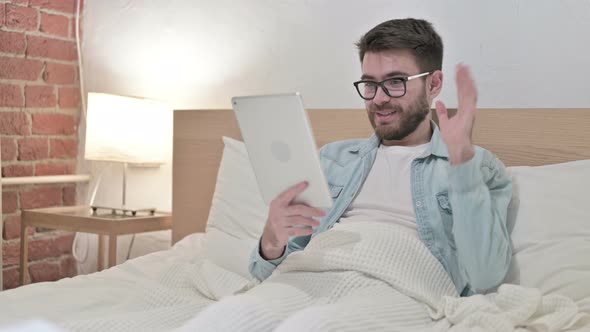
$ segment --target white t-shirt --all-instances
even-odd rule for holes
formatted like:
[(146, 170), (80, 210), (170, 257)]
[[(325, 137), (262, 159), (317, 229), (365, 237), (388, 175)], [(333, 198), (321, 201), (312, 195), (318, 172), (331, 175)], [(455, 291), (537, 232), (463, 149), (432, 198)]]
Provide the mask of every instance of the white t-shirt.
[(402, 146), (389, 146), (379, 145), (375, 161), (360, 191), (340, 219), (339, 223), (374, 221), (392, 223), (399, 225), (418, 236), (416, 219), (412, 201), (411, 184), (411, 164), (413, 160), (423, 154), (431, 142), (424, 144), (410, 147)]

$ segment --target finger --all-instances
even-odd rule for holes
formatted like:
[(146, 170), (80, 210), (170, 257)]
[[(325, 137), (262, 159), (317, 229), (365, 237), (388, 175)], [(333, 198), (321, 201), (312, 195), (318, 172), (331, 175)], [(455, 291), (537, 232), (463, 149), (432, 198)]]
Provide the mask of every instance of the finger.
[(284, 205), (288, 205), (295, 197), (301, 193), (308, 187), (308, 183), (307, 181), (303, 181), (291, 187), (279, 195), (276, 199), (279, 202)]
[(292, 205), (287, 208), (286, 211), (286, 215), (289, 216), (297, 216), (318, 217), (324, 217), (326, 214), (323, 210), (316, 208), (311, 207), (303, 204), (295, 204), (297, 205)]
[(300, 226), (308, 226), (315, 227), (319, 226), (320, 222), (317, 220), (310, 218), (303, 217), (299, 216), (294, 216), (292, 217), (287, 217), (286, 221), (287, 227)]
[(447, 126), (449, 120), (448, 117), (447, 109), (445, 105), (442, 101), (437, 101), (435, 104), (437, 114), (439, 122), (439, 127), (444, 128)]
[(476, 108), (477, 98), (477, 89), (469, 67), (464, 64), (457, 64), (457, 71), (456, 80), (458, 95), (458, 109), (462, 112), (474, 112)]
[(314, 230), (311, 228), (289, 228), (288, 231), (289, 236), (307, 236), (313, 234)]

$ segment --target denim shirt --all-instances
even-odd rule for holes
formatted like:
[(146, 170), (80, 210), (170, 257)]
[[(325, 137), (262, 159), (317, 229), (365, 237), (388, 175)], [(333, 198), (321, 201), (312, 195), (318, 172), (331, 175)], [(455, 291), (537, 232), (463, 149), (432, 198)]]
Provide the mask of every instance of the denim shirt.
[[(463, 164), (451, 166), (447, 148), (435, 123), (431, 121), (433, 131), (430, 148), (411, 163), (411, 184), (412, 200), (420, 239), (442, 265), (454, 283), (459, 294), (464, 296), (496, 287), (504, 278), (511, 262), (512, 250), (506, 223), (508, 206), (512, 195), (512, 184), (503, 164), (490, 152), (480, 147), (475, 146), (475, 156)], [(266, 279), (289, 254), (304, 249), (312, 237), (331, 228), (340, 218), (354, 199), (372, 166), (381, 141), (375, 134), (368, 139), (345, 140), (328, 144), (320, 150), (320, 159), (334, 203), (312, 235), (291, 238), (282, 256), (273, 260), (266, 260), (260, 256), (260, 242), (252, 253), (249, 267), (251, 275), (260, 280)]]

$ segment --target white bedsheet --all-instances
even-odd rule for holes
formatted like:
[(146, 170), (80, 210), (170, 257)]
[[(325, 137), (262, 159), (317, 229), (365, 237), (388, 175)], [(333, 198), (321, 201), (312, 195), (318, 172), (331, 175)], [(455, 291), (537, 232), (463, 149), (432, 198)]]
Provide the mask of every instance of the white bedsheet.
[(304, 251), (291, 254), (265, 282), (245, 293), (226, 298), (210, 306), (183, 327), (180, 331), (294, 331), (482, 331), (505, 332), (514, 330), (556, 332), (588, 324), (590, 315), (579, 312), (577, 305), (570, 299), (559, 295), (544, 296), (537, 290), (511, 285), (500, 287), (499, 293), (460, 299), (452, 282), (443, 268), (421, 241), (395, 225), (373, 222), (361, 224), (337, 224), (332, 230), (314, 237)]
[(204, 248), (207, 238), (201, 234), (191, 235), (170, 249), (134, 259), (106, 271), (51, 283), (39, 283), (0, 293), (0, 326), (39, 318), (67, 331), (169, 331), (179, 328), (184, 331), (227, 330), (270, 331), (277, 327), (282, 331), (321, 330), (391, 330), (397, 328), (406, 331), (425, 328), (445, 331), (454, 324), (452, 331), (470, 331), (477, 327), (484, 331), (503, 331), (505, 324), (525, 325), (548, 322), (551, 327), (546, 331), (559, 331), (579, 320), (584, 320), (571, 300), (559, 297), (544, 297), (520, 287), (499, 289), (501, 294), (459, 299), (448, 276), (420, 241), (401, 232), (393, 232), (386, 225), (368, 223), (362, 225), (338, 225), (331, 231), (318, 235), (304, 251), (291, 255), (264, 284), (243, 293), (254, 285), (252, 281), (211, 261)]
[(171, 330), (181, 325), (194, 316), (206, 306), (219, 298), (247, 285), (249, 281), (231, 272), (224, 270), (204, 257), (202, 248), (204, 238), (203, 234), (193, 234), (180, 242), (171, 249), (146, 255), (104, 271), (51, 283), (38, 283), (0, 293), (0, 327), (33, 319), (41, 319), (71, 331), (162, 331)]

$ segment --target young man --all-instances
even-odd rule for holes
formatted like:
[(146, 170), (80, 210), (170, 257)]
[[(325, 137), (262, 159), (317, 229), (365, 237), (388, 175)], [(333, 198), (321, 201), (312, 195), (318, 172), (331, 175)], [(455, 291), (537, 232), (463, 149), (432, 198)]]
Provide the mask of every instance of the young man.
[[(503, 280), (510, 264), (512, 251), (506, 225), (507, 208), (512, 194), (511, 182), (501, 162), (490, 152), (472, 144), (472, 130), (475, 119), (477, 92), (468, 68), (464, 65), (457, 65), (458, 113), (449, 119), (444, 103), (438, 101), (436, 106), (440, 130), (430, 118), (430, 106), (442, 89), (443, 77), (442, 69), (443, 43), (429, 22), (413, 19), (385, 21), (366, 33), (358, 43), (363, 76), (354, 85), (365, 104), (369, 120), (376, 133), (367, 140), (354, 140), (331, 143), (321, 149), (321, 160), (334, 200), (334, 206), (327, 212), (308, 206), (293, 204), (293, 199), (307, 187), (301, 183), (284, 192), (272, 202), (264, 231), (250, 261), (250, 272), (260, 280), (265, 280), (289, 254), (305, 248), (312, 236), (328, 230), (336, 223), (361, 223), (369, 220), (395, 224), (418, 237), (442, 265), (452, 280), (459, 294), (464, 296), (495, 287)], [(311, 217), (323, 217), (320, 222)]]

